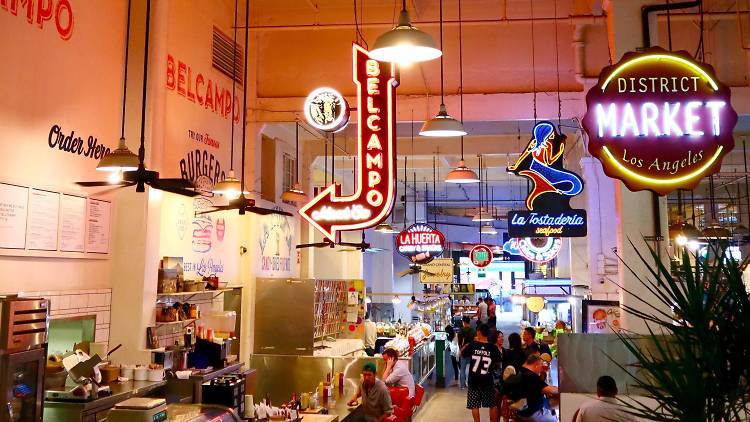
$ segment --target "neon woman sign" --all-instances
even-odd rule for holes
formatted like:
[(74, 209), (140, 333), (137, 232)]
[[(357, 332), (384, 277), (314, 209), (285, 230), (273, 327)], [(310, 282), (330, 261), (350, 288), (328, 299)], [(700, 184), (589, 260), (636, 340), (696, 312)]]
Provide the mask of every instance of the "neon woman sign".
[(589, 151), (601, 161), (606, 174), (623, 181), (630, 190), (635, 191), (647, 189), (663, 195), (679, 188), (690, 189), (703, 177), (719, 170), (723, 156), (734, 147), (732, 133), (737, 121), (737, 115), (731, 106), (729, 88), (717, 81), (710, 66), (696, 62), (685, 52), (669, 52), (659, 48), (653, 48), (641, 53), (627, 53), (618, 64), (603, 69), (597, 84), (587, 94), (587, 112), (583, 120), (583, 126), (589, 136)]
[(335, 242), (338, 232), (370, 228), (384, 221), (392, 208), (395, 192), (395, 89), (397, 85), (394, 64), (372, 60), (367, 51), (354, 44), (353, 49), (353, 80), (357, 87), (358, 132), (357, 147), (357, 177), (354, 194), (349, 196), (340, 196), (340, 185), (330, 185), (299, 210), (299, 214), (328, 239)]

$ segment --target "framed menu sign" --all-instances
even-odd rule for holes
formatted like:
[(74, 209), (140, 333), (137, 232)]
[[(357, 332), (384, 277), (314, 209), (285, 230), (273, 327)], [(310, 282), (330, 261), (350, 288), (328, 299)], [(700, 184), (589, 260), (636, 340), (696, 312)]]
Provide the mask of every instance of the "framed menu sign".
[(612, 333), (616, 330), (620, 330), (620, 307), (618, 301), (592, 300), (582, 300), (582, 328), (584, 333), (592, 333), (596, 334), (605, 333)]
[(58, 224), (60, 201), (60, 193), (35, 189), (31, 188), (29, 199), (29, 208), (27, 224), (27, 235), (28, 243), (27, 248), (31, 250), (57, 251), (57, 242)]
[(0, 248), (13, 249), (24, 249), (26, 245), (26, 226), (28, 207), (28, 198), (29, 188), (1, 183), (0, 184)]
[(60, 250), (68, 252), (84, 252), (85, 236), (86, 206), (86, 198), (63, 194), (61, 198), (61, 205), (59, 231)]
[(110, 229), (110, 216), (111, 202), (89, 198), (87, 202), (86, 213), (87, 211), (86, 222), (86, 252), (93, 253), (100, 253), (105, 254), (109, 252)]

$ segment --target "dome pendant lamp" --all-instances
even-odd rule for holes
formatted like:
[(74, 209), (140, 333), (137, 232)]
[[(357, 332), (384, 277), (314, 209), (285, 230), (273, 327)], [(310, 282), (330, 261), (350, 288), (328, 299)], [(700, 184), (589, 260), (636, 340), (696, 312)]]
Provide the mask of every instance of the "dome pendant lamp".
[(300, 186), (298, 179), (299, 157), (299, 123), (295, 121), (295, 166), (296, 164), (295, 173), (295, 182), (292, 187), (292, 188), (282, 193), (281, 198), (284, 201), (298, 203), (305, 202), (309, 199)]
[(131, 6), (129, 0), (128, 6), (126, 38), (125, 59), (123, 86), (122, 117), (121, 130), (121, 136), (117, 148), (103, 156), (97, 166), (97, 170), (113, 172), (118, 175), (126, 171), (134, 171), (138, 169), (139, 161), (138, 156), (128, 149), (124, 135), (125, 127), (125, 118), (128, 68), (128, 60), (130, 25), (130, 16)]
[[(444, 101), (444, 73), (443, 56), (440, 56), (440, 63), (441, 87), (441, 102), (438, 114), (434, 118), (429, 120), (424, 123), (419, 133), (420, 136), (433, 137), (451, 137), (462, 136), (467, 134), (461, 122), (455, 119), (448, 114)], [(440, 0), (440, 46), (442, 51), (443, 45), (443, 21), (442, 8), (443, 2)]]
[[(461, 158), (457, 167), (448, 173), (445, 180), (446, 183), (467, 184), (474, 183), (478, 183), (479, 179), (476, 173), (472, 170), (466, 167), (464, 159), (464, 140), (462, 135), (460, 139), (461, 153)], [(461, 121), (463, 121), (463, 83), (462, 60), (462, 39), (461, 16), (461, 1), (459, 0), (459, 6), (458, 10), (459, 20), (459, 62), (460, 84), (459, 88), (461, 117)]]
[(222, 195), (230, 200), (238, 199), (242, 193), (249, 194), (249, 192), (243, 192), (242, 185), (239, 179), (236, 178), (233, 168), (234, 144), (234, 107), (236, 71), (236, 63), (237, 57), (236, 52), (237, 46), (236, 42), (237, 30), (237, 0), (235, 0), (234, 21), (234, 40), (232, 87), (232, 97), (231, 104), (232, 116), (230, 116), (231, 134), (230, 168), (226, 177), (221, 181), (217, 182), (212, 190), (212, 193)]
[(387, 62), (395, 62), (402, 65), (407, 65), (416, 62), (422, 62), (432, 60), (442, 56), (442, 49), (438, 49), (432, 37), (428, 34), (420, 30), (412, 25), (408, 11), (406, 9), (406, 0), (403, 0), (398, 23), (395, 27), (377, 38), (369, 55), (375, 60)]

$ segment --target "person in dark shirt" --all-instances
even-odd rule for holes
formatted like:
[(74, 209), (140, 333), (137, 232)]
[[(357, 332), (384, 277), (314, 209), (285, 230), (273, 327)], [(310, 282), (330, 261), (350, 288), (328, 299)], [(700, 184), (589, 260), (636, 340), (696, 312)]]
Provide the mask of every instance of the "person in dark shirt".
[(544, 408), (544, 396), (555, 396), (560, 395), (556, 387), (547, 385), (542, 379), (541, 375), (544, 369), (544, 361), (537, 355), (529, 355), (526, 361), (520, 370), (521, 382), (520, 386), (522, 393), (522, 397), (526, 398), (527, 402), (526, 407), (517, 413), (519, 421), (530, 422), (556, 422), (557, 418)]
[(488, 343), (489, 325), (481, 324), (478, 329), (475, 341), (468, 346), (466, 350), (470, 360), (467, 396), (467, 409), (471, 410), (474, 422), (480, 422), (480, 407), (490, 408), (490, 421), (497, 420), (498, 412), (493, 374), (496, 366), (500, 364), (500, 353), (495, 344)]
[(529, 353), (527, 351), (531, 345), (535, 344), (538, 345), (541, 354), (548, 353), (551, 357), (551, 352), (549, 346), (542, 342), (535, 341), (536, 331), (533, 327), (526, 327), (522, 333), (522, 337), (524, 350), (528, 356)]
[(469, 356), (466, 352), (467, 347), (474, 341), (475, 336), (475, 332), (471, 325), (471, 320), (469, 316), (464, 316), (462, 322), (463, 326), (458, 335), (458, 341), (460, 360), (459, 385), (461, 389), (467, 388), (467, 369), (471, 361)]
[(511, 333), (508, 338), (509, 348), (505, 351), (503, 360), (504, 368), (512, 365), (517, 372), (523, 365), (526, 359), (522, 346), (521, 338), (518, 333)]

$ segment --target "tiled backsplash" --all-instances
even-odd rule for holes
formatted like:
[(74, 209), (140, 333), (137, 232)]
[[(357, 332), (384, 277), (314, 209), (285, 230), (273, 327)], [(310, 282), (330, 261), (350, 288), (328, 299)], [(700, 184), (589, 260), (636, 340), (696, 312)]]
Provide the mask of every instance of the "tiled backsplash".
[(88, 315), (96, 315), (96, 323), (95, 342), (108, 342), (109, 338), (110, 324), (111, 300), (112, 289), (89, 289), (87, 290), (36, 291), (25, 292), (19, 293), (19, 296), (30, 297), (42, 297), (50, 299), (50, 316), (52, 319), (61, 318), (67, 318)]

